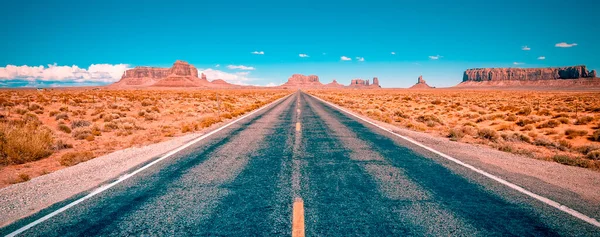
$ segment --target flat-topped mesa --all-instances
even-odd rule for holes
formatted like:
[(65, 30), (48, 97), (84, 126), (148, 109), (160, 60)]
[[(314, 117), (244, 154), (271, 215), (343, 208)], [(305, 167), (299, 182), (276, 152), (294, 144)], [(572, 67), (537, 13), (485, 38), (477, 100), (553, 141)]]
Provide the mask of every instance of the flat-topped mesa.
[(371, 85), (370, 80), (356, 79), (352, 79), (350, 85), (349, 85), (350, 87), (361, 88), (380, 88), (379, 81), (377, 77), (375, 77), (373, 78), (373, 82)]
[(125, 71), (121, 79), (117, 82), (111, 85), (114, 87), (144, 87), (148, 86), (171, 87), (210, 87), (219, 86), (223, 88), (224, 84), (220, 83), (217, 85), (212, 84), (206, 79), (206, 75), (202, 74), (200, 79), (198, 76), (198, 70), (192, 65), (184, 61), (178, 60), (169, 68), (143, 67), (137, 67)]
[(463, 82), (473, 82), (496, 81), (530, 81), (547, 80), (568, 79), (591, 78), (596, 77), (596, 71), (592, 70), (591, 72), (587, 70), (586, 66), (582, 65), (577, 66), (563, 67), (537, 68), (483, 68), (467, 69), (463, 75)]
[(324, 85), (319, 81), (319, 77), (316, 75), (310, 75), (306, 76), (301, 74), (293, 74), (283, 86), (298, 87), (316, 87)]

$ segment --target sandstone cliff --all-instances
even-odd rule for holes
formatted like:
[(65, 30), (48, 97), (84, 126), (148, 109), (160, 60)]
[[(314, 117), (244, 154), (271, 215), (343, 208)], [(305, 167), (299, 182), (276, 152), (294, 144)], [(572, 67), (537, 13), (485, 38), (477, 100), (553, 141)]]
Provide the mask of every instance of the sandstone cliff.
[(596, 77), (596, 73), (593, 69), (591, 72), (587, 70), (586, 66), (579, 66), (546, 68), (479, 68), (466, 70), (463, 75), (463, 82), (472, 81), (480, 82), (481, 81), (531, 81), (544, 80), (567, 79), (589, 78)]
[(206, 75), (202, 74), (200, 78), (198, 76), (198, 70), (192, 65), (180, 60), (178, 60), (169, 68), (143, 67), (137, 67), (125, 71), (121, 79), (117, 82), (111, 85), (111, 87), (146, 87), (150, 86), (161, 87), (229, 87), (233, 85), (221, 80), (216, 80), (211, 83), (207, 80)]
[(373, 79), (373, 83), (371, 84), (369, 80), (357, 79), (353, 79), (350, 84), (349, 87), (358, 88), (380, 88), (379, 81), (377, 77), (374, 77)]
[(600, 79), (598, 79), (595, 70), (588, 71), (585, 65), (578, 66), (543, 68), (479, 68), (466, 70), (463, 75), (463, 81), (455, 87), (467, 87), (471, 88), (496, 87), (528, 89), (542, 88), (549, 89), (589, 88), (600, 88)]
[(307, 76), (300, 74), (293, 74), (288, 80), (287, 82), (282, 85), (282, 86), (287, 87), (320, 87), (324, 85), (319, 81), (319, 77), (315, 75), (311, 75)]

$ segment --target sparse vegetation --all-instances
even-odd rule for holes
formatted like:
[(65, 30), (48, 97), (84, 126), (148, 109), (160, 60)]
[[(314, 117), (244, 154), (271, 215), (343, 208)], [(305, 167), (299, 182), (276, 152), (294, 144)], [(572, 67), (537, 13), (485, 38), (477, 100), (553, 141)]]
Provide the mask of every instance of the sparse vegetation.
[(544, 160), (553, 160), (560, 163), (600, 170), (600, 161), (594, 158), (596, 154), (588, 155), (594, 148), (600, 149), (600, 94), (583, 92), (533, 92), (501, 91), (454, 91), (450, 90), (420, 91), (394, 89), (384, 90), (313, 90), (308, 92), (320, 97), (374, 119), (409, 129), (431, 133), (456, 141), (488, 145), (499, 150)]
[(92, 152), (88, 151), (84, 151), (80, 152), (70, 152), (65, 154), (61, 156), (60, 160), (60, 164), (64, 166), (72, 166), (82, 162), (84, 162), (94, 158), (94, 154)]
[[(0, 113), (0, 163), (5, 175), (0, 174), (0, 188), (19, 179), (16, 175), (16, 165), (43, 159), (58, 161), (44, 169), (53, 171), (60, 168), (59, 163), (70, 165), (117, 150), (137, 145), (144, 145), (163, 141), (172, 137), (200, 130), (229, 119), (235, 118), (287, 94), (292, 91), (273, 89), (205, 90), (105, 90), (95, 91), (84, 89), (50, 89), (43, 92), (32, 90), (0, 90), (3, 109), (9, 113)], [(43, 173), (39, 171), (22, 172), (33, 178)], [(7, 168), (13, 173), (8, 176)], [(92, 152), (92, 156), (83, 152)], [(215, 96), (219, 92), (219, 99)]]

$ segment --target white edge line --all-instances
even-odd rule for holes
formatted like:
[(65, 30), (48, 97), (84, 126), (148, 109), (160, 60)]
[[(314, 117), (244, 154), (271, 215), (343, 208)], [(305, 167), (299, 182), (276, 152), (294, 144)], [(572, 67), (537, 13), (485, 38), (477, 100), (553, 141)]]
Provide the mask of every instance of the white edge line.
[(101, 186), (85, 196), (78, 199), (46, 215), (6, 235), (6, 237), (12, 237), (18, 235), (31, 228), (76, 205), (102, 192), (111, 188), (125, 180), (126, 180), (140, 172), (171, 156), (188, 147), (222, 130), (253, 114), (258, 112), (280, 101), (285, 99), (294, 94), (294, 92), (284, 97), (278, 99), (241, 117), (208, 133), (189, 142), (171, 151), (159, 158), (147, 164), (131, 173), (126, 174), (120, 177), (115, 181), (109, 184)]
[(560, 210), (586, 222), (596, 227), (600, 227), (600, 222), (595, 219), (577, 211), (550, 199), (532, 192), (526, 189), (487, 172), (459, 160), (434, 149), (421, 143), (416, 141), (411, 138), (395, 133), (391, 130), (377, 124), (359, 116), (347, 110), (313, 95), (308, 94), (308, 95), (344, 112), (366, 122), (390, 133), (412, 143), (438, 155), (444, 158), (469, 169), (507, 186), (526, 195), (538, 200), (548, 205)]

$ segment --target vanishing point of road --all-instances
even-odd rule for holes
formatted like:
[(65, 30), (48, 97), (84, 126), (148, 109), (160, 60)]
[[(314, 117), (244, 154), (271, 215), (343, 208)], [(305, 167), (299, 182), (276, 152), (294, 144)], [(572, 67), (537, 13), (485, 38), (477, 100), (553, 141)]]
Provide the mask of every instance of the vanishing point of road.
[(16, 234), (28, 236), (408, 236), (600, 236), (599, 228), (506, 186), (447, 160), (423, 148), (346, 113), (303, 92), (298, 91), (218, 131), (161, 160), (148, 165), (108, 187), (83, 193), (6, 227), (0, 230), (1, 235)]

